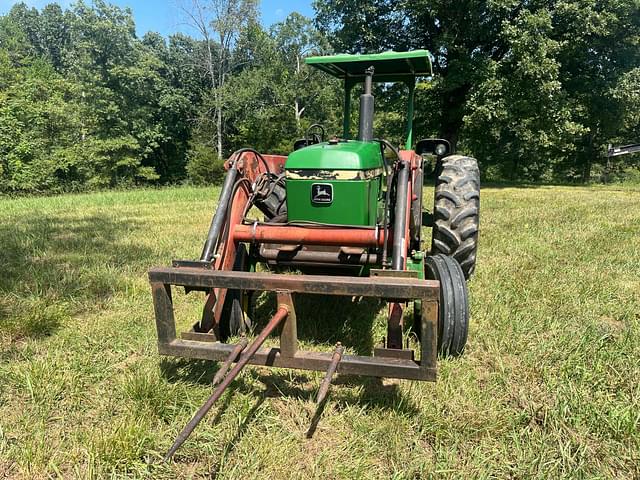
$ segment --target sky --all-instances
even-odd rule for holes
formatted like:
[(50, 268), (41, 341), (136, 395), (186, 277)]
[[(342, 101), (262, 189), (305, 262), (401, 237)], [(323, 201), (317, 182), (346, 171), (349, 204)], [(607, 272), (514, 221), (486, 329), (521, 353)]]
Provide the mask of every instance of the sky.
[[(182, 23), (177, 6), (179, 0), (107, 0), (119, 6), (131, 8), (136, 24), (137, 32), (140, 37), (148, 31), (155, 31), (165, 35), (180, 31), (190, 32)], [(284, 19), (289, 13), (296, 11), (307, 16), (313, 16), (313, 10), (311, 6), (313, 0), (260, 0), (261, 17), (263, 25), (268, 26)], [(0, 0), (0, 15), (5, 13), (18, 1), (10, 0)], [(49, 0), (23, 0), (26, 4), (37, 8), (41, 8), (48, 3), (54, 3)], [(71, 4), (72, 0), (60, 0), (56, 2), (65, 7)], [(90, 0), (85, 0), (88, 4)]]

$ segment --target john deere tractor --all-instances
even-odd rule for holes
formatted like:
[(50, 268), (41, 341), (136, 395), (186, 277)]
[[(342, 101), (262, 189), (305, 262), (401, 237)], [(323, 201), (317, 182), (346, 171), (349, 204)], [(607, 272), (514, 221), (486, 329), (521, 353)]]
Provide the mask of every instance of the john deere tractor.
[[(336, 369), (346, 373), (435, 381), (437, 355), (460, 355), (465, 348), (469, 318), (467, 281), (475, 269), (479, 222), (479, 170), (474, 158), (452, 154), (449, 142), (435, 138), (413, 142), (414, 95), (417, 78), (432, 75), (429, 52), (420, 50), (366, 55), (339, 55), (307, 58), (306, 63), (344, 81), (344, 121), (342, 134), (327, 137), (323, 126), (313, 125), (305, 137), (296, 142), (288, 156), (262, 154), (248, 147), (237, 151), (225, 162), (226, 176), (204, 246), (199, 260), (175, 260), (171, 268), (153, 268), (149, 273), (153, 291), (160, 352), (164, 354), (239, 363), (314, 370)], [(338, 364), (334, 365), (335, 355), (322, 352), (306, 352), (298, 350), (297, 327), (293, 295), (298, 293), (382, 298), (388, 302), (387, 338), (369, 356), (341, 355)], [(406, 140), (402, 148), (375, 136), (373, 83), (399, 82), (407, 86)], [(176, 334), (171, 285), (183, 286), (187, 292), (204, 291), (203, 315), (190, 330)], [(276, 291), (278, 309), (251, 346), (225, 343), (254, 329), (251, 296), (256, 291)], [(423, 210), (424, 158), (435, 159), (435, 199), (431, 211)], [(356, 137), (352, 133), (350, 103), (353, 89), (362, 85)], [(403, 333), (410, 324), (420, 340), (420, 349), (416, 353), (403, 342)], [(278, 325), (280, 348), (260, 348), (261, 344)], [(431, 240), (423, 239), (423, 227), (432, 227)], [(405, 312), (412, 303), (413, 320)], [(340, 312), (326, 312), (333, 317)]]
[[(453, 154), (447, 140), (427, 139), (413, 143), (414, 92), (417, 78), (432, 75), (429, 52), (421, 50), (364, 55), (340, 55), (307, 58), (306, 63), (344, 81), (344, 119), (342, 135), (327, 137), (321, 124), (312, 126), (304, 139), (297, 141), (288, 156), (262, 154), (248, 147), (237, 151), (225, 162), (227, 173), (199, 261), (175, 260), (171, 268), (153, 268), (149, 273), (153, 294), (160, 354), (224, 361), (213, 382), (221, 383), (180, 436), (166, 457), (170, 457), (245, 364), (327, 371), (318, 399), (323, 400), (334, 372), (435, 381), (437, 356), (460, 355), (465, 348), (469, 319), (467, 281), (475, 269), (479, 222), (479, 172), (476, 159)], [(380, 298), (388, 302), (387, 336), (368, 356), (344, 354), (344, 346), (338, 345), (333, 353), (298, 350), (297, 319), (293, 296), (298, 293)], [(374, 134), (374, 82), (406, 84), (408, 94), (405, 144), (401, 149)], [(171, 285), (183, 286), (186, 292), (205, 292), (203, 314), (190, 330), (176, 334)], [(250, 345), (245, 336), (256, 327), (251, 309), (251, 297), (255, 291), (274, 291), (277, 299), (276, 311)], [(423, 210), (424, 158), (435, 158), (435, 199), (430, 213)], [(412, 327), (421, 342), (417, 354), (404, 341), (406, 307), (413, 303)], [(352, 137), (350, 100), (353, 88), (362, 85), (357, 136)], [(278, 327), (280, 347), (260, 348), (265, 340)], [(433, 229), (430, 242), (423, 239), (423, 226)], [(340, 316), (335, 310), (327, 316)]]

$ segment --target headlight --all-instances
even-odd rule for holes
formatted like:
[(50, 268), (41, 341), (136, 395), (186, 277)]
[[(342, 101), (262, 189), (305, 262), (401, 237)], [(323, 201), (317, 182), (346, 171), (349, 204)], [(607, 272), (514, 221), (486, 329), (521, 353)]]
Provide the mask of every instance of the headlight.
[(435, 151), (436, 155), (441, 156), (445, 155), (447, 153), (447, 149), (446, 145), (442, 144), (437, 144), (435, 148)]

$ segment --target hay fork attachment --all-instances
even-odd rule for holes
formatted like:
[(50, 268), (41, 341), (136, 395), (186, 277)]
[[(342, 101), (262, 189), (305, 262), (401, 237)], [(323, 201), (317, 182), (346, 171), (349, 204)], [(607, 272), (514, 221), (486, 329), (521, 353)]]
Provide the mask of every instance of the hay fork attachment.
[(197, 268), (154, 268), (149, 271), (153, 294), (159, 353), (165, 355), (219, 361), (225, 361), (235, 346), (217, 341), (214, 333), (204, 333), (191, 330), (177, 336), (171, 291), (171, 285), (177, 285), (192, 289), (239, 289), (253, 291), (279, 291), (279, 304), (287, 303), (289, 314), (280, 333), (280, 347), (258, 349), (246, 362), (253, 365), (321, 371), (326, 372), (332, 360), (332, 353), (298, 350), (296, 317), (291, 294), (298, 293), (380, 298), (399, 302), (421, 300), (422, 306), (420, 319), (422, 335), (419, 360), (415, 360), (412, 351), (382, 348), (375, 348), (374, 356), (344, 355), (338, 367), (339, 373), (418, 380), (435, 381), (436, 372), (439, 281), (397, 277), (348, 277), (313, 275), (281, 275), (259, 272), (220, 271)]
[[(435, 281), (386, 276), (364, 278), (311, 275), (276, 275), (268, 273), (223, 271), (200, 268), (151, 268), (149, 276), (152, 287), (160, 354), (221, 361), (225, 361), (213, 382), (219, 382), (212, 394), (181, 432), (163, 459), (168, 460), (184, 442), (246, 364), (320, 371), (327, 372), (318, 395), (318, 401), (322, 403), (326, 398), (331, 379), (335, 373), (434, 381), (436, 377), (436, 338), (438, 315), (439, 283)], [(373, 356), (345, 355), (340, 344), (333, 353), (298, 350), (297, 323), (292, 293), (375, 297), (397, 302), (420, 299), (422, 303), (421, 320), (422, 337), (419, 360), (414, 359), (413, 351), (383, 348), (376, 348)], [(243, 337), (237, 345), (219, 342), (214, 334), (197, 332), (192, 329), (177, 336), (171, 291), (171, 285), (182, 286), (189, 290), (236, 289), (255, 291), (277, 291), (278, 306), (274, 315), (250, 346)], [(268, 336), (280, 325), (280, 347), (261, 348)], [(237, 362), (235, 366), (225, 373), (233, 362)], [(411, 355), (398, 355), (407, 351)]]
[[(264, 329), (256, 339), (241, 356), (237, 363), (215, 389), (209, 398), (180, 433), (172, 446), (164, 457), (164, 461), (168, 461), (182, 444), (183, 444), (213, 405), (221, 396), (242, 369), (249, 361), (258, 349), (264, 342), (271, 332), (279, 325), (281, 321), (287, 317), (289, 310), (286, 305), (281, 305), (275, 314)], [(241, 341), (233, 350), (224, 365), (230, 365), (231, 363), (244, 348), (246, 341)]]

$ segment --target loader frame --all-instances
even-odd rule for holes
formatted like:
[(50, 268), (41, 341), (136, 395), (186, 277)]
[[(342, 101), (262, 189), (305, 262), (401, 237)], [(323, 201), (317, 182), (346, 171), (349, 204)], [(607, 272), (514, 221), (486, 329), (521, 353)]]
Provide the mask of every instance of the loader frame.
[(280, 347), (261, 348), (253, 355), (248, 364), (274, 367), (321, 371), (326, 371), (332, 363), (332, 353), (305, 351), (298, 350), (297, 325), (293, 296), (297, 293), (381, 298), (393, 302), (404, 302), (418, 300), (422, 301), (420, 356), (419, 360), (414, 359), (414, 351), (407, 349), (376, 347), (373, 356), (343, 355), (338, 366), (338, 373), (429, 381), (436, 381), (437, 338), (439, 286), (437, 281), (395, 276), (343, 277), (316, 275), (277, 275), (259, 272), (218, 271), (201, 268), (155, 268), (148, 271), (152, 289), (160, 354), (208, 360), (223, 361), (233, 352), (236, 345), (217, 341), (214, 334), (197, 332), (193, 329), (177, 335), (171, 286), (183, 286), (192, 290), (239, 289), (254, 291), (273, 291), (277, 292), (278, 308), (285, 307), (288, 313), (280, 329)]

